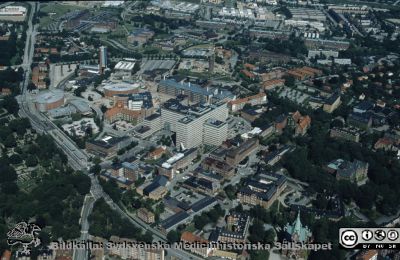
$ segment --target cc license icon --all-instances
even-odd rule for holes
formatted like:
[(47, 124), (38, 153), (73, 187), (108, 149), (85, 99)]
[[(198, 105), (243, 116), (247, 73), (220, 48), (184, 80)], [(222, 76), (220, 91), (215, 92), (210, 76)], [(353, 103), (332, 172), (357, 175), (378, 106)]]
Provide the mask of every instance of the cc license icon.
[(350, 248), (356, 245), (358, 240), (358, 236), (356, 232), (353, 230), (346, 230), (342, 232), (340, 239), (341, 243), (344, 247), (348, 247)]

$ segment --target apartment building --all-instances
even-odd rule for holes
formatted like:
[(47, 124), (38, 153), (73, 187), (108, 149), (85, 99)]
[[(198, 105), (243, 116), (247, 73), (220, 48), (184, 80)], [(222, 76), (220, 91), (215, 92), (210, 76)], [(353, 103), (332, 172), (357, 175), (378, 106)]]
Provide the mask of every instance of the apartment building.
[(355, 142), (359, 142), (360, 140), (361, 131), (354, 127), (345, 127), (341, 128), (337, 127), (335, 127), (330, 130), (330, 137), (333, 138), (340, 138), (346, 140)]
[(253, 106), (255, 105), (259, 105), (267, 103), (267, 98), (266, 94), (262, 92), (255, 95), (230, 101), (228, 104), (229, 108), (231, 112), (236, 112), (241, 110), (247, 104), (249, 104)]
[(155, 221), (155, 214), (147, 209), (145, 208), (141, 208), (137, 210), (137, 216), (146, 223), (154, 223)]
[(250, 218), (247, 214), (243, 213), (231, 212), (226, 219), (226, 226), (222, 228), (218, 228), (211, 233), (209, 239), (214, 242), (231, 243), (242, 243), (246, 242), (247, 233), (249, 228), (250, 222)]

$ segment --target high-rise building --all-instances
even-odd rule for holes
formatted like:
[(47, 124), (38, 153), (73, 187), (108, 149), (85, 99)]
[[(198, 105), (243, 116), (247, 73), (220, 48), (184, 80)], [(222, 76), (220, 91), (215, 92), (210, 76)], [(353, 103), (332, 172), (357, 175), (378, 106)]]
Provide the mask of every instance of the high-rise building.
[[(176, 100), (168, 100), (161, 109), (162, 124), (164, 128), (168, 129), (171, 131), (176, 132), (176, 145), (179, 147), (189, 149), (204, 144), (219, 145), (222, 141), (226, 140), (227, 134), (227, 127), (224, 123), (228, 117), (228, 108), (226, 103), (222, 102), (210, 105), (205, 104), (194, 106), (185, 106), (181, 104)], [(215, 133), (211, 133), (211, 129), (215, 131)], [(210, 139), (205, 142), (205, 138)]]
[(107, 47), (103, 46), (100, 47), (99, 56), (99, 70), (102, 75), (107, 67)]
[(204, 129), (203, 133), (204, 137), (204, 144), (217, 146), (221, 145), (224, 141), (228, 139), (228, 126), (227, 122), (223, 122), (219, 120), (216, 120), (211, 118), (204, 123)]

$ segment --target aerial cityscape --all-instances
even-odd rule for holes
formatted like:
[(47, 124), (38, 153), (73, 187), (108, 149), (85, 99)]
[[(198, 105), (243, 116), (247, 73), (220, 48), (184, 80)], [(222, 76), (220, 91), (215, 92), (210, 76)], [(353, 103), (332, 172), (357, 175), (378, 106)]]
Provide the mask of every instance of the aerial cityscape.
[(149, 260), (227, 259), (236, 260), (279, 260), (294, 259), (331, 260), (348, 259), (359, 260), (400, 260), (400, 0), (129, 0), (123, 1), (22, 1), (0, 2), (0, 260), (106, 260), (126, 259)]

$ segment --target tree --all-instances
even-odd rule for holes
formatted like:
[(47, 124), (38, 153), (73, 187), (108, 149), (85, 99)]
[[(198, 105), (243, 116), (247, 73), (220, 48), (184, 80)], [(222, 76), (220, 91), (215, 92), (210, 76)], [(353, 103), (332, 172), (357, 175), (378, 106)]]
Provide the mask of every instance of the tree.
[(144, 235), (143, 235), (141, 240), (146, 243), (151, 243), (153, 241), (153, 237), (151, 231), (147, 230)]
[(0, 140), (4, 141), (8, 136), (12, 135), (12, 131), (8, 128), (10, 127), (3, 126), (0, 126)]
[(102, 113), (105, 113), (107, 111), (107, 107), (105, 105), (101, 105), (100, 110), (101, 108)]
[(14, 155), (11, 155), (9, 159), (11, 164), (15, 164), (13, 165), (20, 164), (22, 162), (22, 158), (17, 154), (12, 154)]
[(25, 161), (26, 166), (29, 167), (35, 167), (38, 163), (37, 157), (33, 155), (29, 155)]
[(16, 145), (16, 141), (13, 135), (11, 134), (12, 135), (7, 136), (3, 143), (7, 148), (15, 147)]
[(289, 87), (294, 87), (295, 85), (295, 78), (292, 76), (284, 76), (283, 78), (285, 81), (285, 85)]
[(17, 175), (13, 167), (7, 165), (3, 165), (1, 166), (0, 167), (0, 183), (11, 182), (15, 181), (17, 179)]
[(86, 87), (82, 86), (78, 87), (78, 88), (74, 90), (74, 94), (79, 97), (81, 97), (81, 94), (86, 91)]
[(174, 230), (171, 230), (167, 235), (167, 239), (169, 243), (173, 243), (178, 242), (180, 241), (180, 237), (181, 235), (178, 231)]
[(20, 136), (24, 135), (25, 134), (27, 129), (31, 127), (31, 125), (29, 119), (25, 118), (18, 118), (20, 119), (15, 119), (10, 122), (9, 124), (9, 128), (14, 132), (15, 132)]
[(91, 184), (90, 179), (89, 177), (85, 175), (81, 172), (77, 172), (77, 174), (72, 176), (71, 177), (71, 182), (74, 187), (75, 187), (79, 194), (84, 195), (88, 193), (89, 193)]
[(12, 96), (6, 96), (2, 102), (1, 105), (1, 107), (5, 108), (10, 114), (14, 114), (16, 115), (19, 109), (19, 107), (18, 103), (14, 97)]
[(195, 216), (194, 219), (194, 225), (196, 229), (201, 230), (205, 227), (204, 226), (210, 222), (210, 220), (207, 215), (203, 214), (200, 216)]
[(95, 165), (91, 167), (90, 172), (96, 174), (96, 175), (100, 174), (101, 170), (101, 166), (99, 164), (95, 164)]
[(28, 90), (31, 91), (37, 89), (36, 85), (31, 82), (30, 82), (27, 87)]

